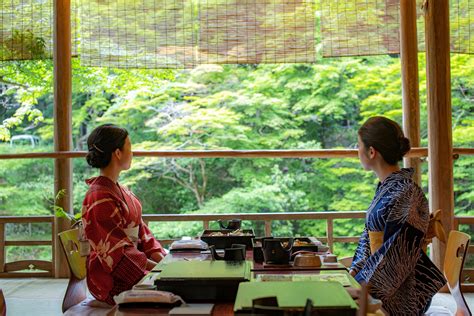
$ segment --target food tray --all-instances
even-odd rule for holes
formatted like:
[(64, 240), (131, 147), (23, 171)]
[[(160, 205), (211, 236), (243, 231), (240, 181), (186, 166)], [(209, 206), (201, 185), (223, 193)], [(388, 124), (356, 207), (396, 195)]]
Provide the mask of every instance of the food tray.
[[(228, 234), (235, 231), (229, 230), (205, 230), (200, 234), (200, 239), (205, 242), (209, 245), (214, 245), (217, 249), (231, 248), (232, 244), (245, 244), (248, 250), (252, 248), (252, 239), (256, 237), (253, 229), (243, 229), (239, 231), (246, 235), (227, 235)], [(221, 233), (226, 235), (222, 236), (209, 236), (213, 233)]]
[[(323, 247), (314, 244), (315, 239), (311, 237), (296, 237), (292, 239), (294, 243), (292, 250), (292, 254), (298, 251), (308, 251), (317, 252), (322, 250), (321, 248), (327, 248)], [(260, 238), (253, 238), (252, 240), (253, 254), (253, 258), (255, 262), (263, 262), (264, 260), (262, 246), (262, 239), (270, 239), (274, 237), (262, 237)], [(296, 240), (309, 244), (303, 245), (295, 245)], [(288, 240), (291, 238), (285, 238), (283, 237), (278, 239)]]

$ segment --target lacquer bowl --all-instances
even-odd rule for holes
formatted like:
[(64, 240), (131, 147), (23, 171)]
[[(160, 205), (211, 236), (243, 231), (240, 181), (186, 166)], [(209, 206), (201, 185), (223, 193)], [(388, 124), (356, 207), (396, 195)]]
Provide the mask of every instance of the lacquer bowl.
[(294, 262), (294, 266), (301, 267), (320, 267), (321, 265), (321, 260), (319, 255), (306, 253), (302, 253), (295, 256)]

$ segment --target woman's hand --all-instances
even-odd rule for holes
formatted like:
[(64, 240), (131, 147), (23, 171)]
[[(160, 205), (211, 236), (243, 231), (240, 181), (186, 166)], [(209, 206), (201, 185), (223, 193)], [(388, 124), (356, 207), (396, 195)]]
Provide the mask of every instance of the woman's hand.
[(152, 260), (148, 259), (147, 258), (146, 270), (150, 271), (154, 269), (154, 268), (157, 264), (158, 263)]
[(151, 259), (156, 262), (157, 262), (157, 263), (161, 261), (164, 257), (161, 252), (155, 252), (151, 254)]
[(356, 273), (357, 274), (355, 270), (351, 269), (349, 272), (349, 274), (353, 277), (355, 277)]

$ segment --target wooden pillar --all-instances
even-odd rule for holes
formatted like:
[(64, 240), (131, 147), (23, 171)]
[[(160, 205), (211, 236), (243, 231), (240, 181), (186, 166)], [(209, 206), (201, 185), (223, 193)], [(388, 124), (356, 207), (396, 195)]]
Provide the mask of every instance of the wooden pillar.
[[(454, 214), (453, 171), (452, 142), (452, 124), (451, 101), (450, 70), (450, 43), (449, 20), (449, 0), (426, 0), (424, 8), (425, 12), (425, 25), (426, 47), (427, 81), (428, 137), (429, 183), (429, 199), (431, 212), (442, 208), (442, 222), (447, 233), (453, 228)], [(442, 268), (445, 252), (445, 245), (434, 239), (431, 257), (438, 267)]]
[[(55, 151), (68, 151), (72, 150), (72, 104), (71, 51), (71, 39), (70, 0), (54, 0), (54, 107), (54, 143)], [(66, 194), (58, 203), (65, 211), (72, 212), (72, 168), (71, 159), (55, 159), (55, 170), (54, 174), (55, 182), (55, 195), (59, 190), (66, 189)], [(54, 249), (55, 277), (67, 277), (69, 272), (66, 258), (63, 253), (57, 233), (69, 229), (70, 225), (68, 220), (60, 218), (55, 218), (54, 226), (54, 230), (56, 234), (54, 240), (55, 245)]]
[[(416, 1), (412, 0), (400, 0), (400, 43), (401, 63), (402, 85), (403, 109), (403, 125), (404, 133), (410, 141), (412, 147), (420, 147), (420, 118), (419, 95), (418, 55), (418, 48), (416, 16)], [(415, 169), (414, 179), (421, 187), (421, 164), (419, 158), (404, 158), (404, 167), (411, 167)]]

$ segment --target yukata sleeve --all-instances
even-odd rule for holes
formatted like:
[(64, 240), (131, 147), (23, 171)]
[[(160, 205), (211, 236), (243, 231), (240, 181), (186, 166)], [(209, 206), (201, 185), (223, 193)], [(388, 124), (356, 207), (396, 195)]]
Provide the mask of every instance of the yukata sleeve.
[(414, 273), (415, 267), (422, 254), (421, 248), (428, 222), (428, 214), (426, 201), (422, 191), (413, 186), (402, 191), (394, 197), (392, 202), (387, 205), (387, 210), (388, 214), (384, 231), (383, 245), (372, 255), (368, 256), (365, 266), (357, 273), (355, 277), (358, 282), (366, 282), (371, 289), (371, 294), (383, 301), (391, 297), (402, 285), (407, 277)]
[(83, 213), (83, 223), (86, 236), (90, 243), (92, 249), (90, 260), (101, 265), (104, 270), (131, 287), (143, 277), (147, 272), (146, 268), (147, 258), (146, 254), (138, 250), (124, 231), (125, 220), (122, 216), (119, 202), (109, 193), (94, 192), (88, 200), (88, 205), (85, 205)]
[(350, 270), (352, 270), (356, 272), (356, 273), (360, 271), (364, 266), (367, 260), (370, 256), (370, 242), (367, 227), (365, 227), (363, 232), (359, 240), (359, 242), (353, 258), (352, 264)]
[(140, 241), (138, 246), (139, 250), (143, 251), (147, 256), (150, 259), (152, 254), (158, 252), (162, 254), (162, 255), (166, 255), (166, 253), (160, 243), (156, 240), (151, 231), (144, 222), (142, 219), (141, 222), (139, 226), (139, 239)]

